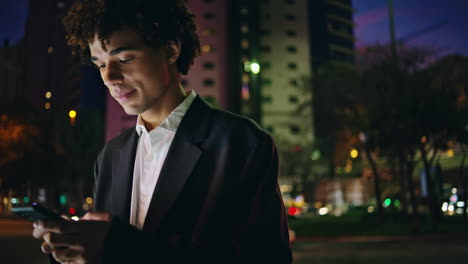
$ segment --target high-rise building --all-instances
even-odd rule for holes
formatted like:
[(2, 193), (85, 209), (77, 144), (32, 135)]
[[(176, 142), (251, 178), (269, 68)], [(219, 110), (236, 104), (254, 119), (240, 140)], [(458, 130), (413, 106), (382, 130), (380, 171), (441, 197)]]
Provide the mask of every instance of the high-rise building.
[(32, 105), (36, 108), (52, 112), (60, 109), (64, 110), (78, 107), (80, 100), (80, 64), (77, 58), (71, 54), (71, 50), (66, 43), (64, 29), (61, 20), (72, 1), (68, 0), (59, 1), (55, 0), (42, 0), (40, 1), (30, 1), (29, 6), (29, 15), (27, 20), (23, 42), (22, 53), (22, 74), (21, 83), (18, 87), (18, 94), (20, 94), (25, 102)]

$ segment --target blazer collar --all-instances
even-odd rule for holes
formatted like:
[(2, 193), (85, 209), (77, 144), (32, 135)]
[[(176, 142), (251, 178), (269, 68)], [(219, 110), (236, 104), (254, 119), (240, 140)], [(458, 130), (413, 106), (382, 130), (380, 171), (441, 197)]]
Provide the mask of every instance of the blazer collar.
[[(143, 229), (146, 232), (154, 232), (159, 226), (173, 204), (198, 161), (202, 153), (200, 144), (207, 137), (209, 129), (209, 123), (211, 119), (212, 107), (197, 95), (190, 107), (182, 120), (171, 145), (160, 173), (150, 204)], [(121, 141), (118, 161), (114, 167), (113, 174), (112, 188), (113, 192), (113, 213), (120, 217), (125, 223), (129, 222), (132, 186), (136, 151), (138, 140), (138, 135), (134, 127), (131, 132), (124, 136)]]

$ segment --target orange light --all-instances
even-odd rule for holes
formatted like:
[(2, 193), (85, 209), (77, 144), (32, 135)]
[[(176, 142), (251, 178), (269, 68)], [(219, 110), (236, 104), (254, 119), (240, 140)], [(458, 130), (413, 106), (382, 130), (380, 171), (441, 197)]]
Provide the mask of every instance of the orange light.
[(425, 136), (424, 135), (421, 139), (422, 144), (423, 143), (427, 143), (427, 137)]
[(48, 103), (45, 103), (44, 107), (47, 111), (48, 110), (51, 108), (51, 104), (47, 102)]

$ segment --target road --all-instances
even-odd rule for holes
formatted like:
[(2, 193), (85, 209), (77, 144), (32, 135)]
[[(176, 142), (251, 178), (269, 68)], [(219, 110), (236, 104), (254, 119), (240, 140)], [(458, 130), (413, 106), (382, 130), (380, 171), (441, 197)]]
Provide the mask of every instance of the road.
[[(307, 264), (311, 263), (326, 264), (397, 264), (417, 264), (468, 263), (468, 237), (425, 237), (417, 239), (395, 238), (391, 239), (383, 238), (331, 239), (327, 241), (316, 239), (296, 242), (293, 247), (295, 264)], [(32, 227), (30, 223), (25, 221), (0, 220), (0, 263), (5, 264), (48, 264), (47, 258), (40, 252), (40, 243), (31, 237)]]

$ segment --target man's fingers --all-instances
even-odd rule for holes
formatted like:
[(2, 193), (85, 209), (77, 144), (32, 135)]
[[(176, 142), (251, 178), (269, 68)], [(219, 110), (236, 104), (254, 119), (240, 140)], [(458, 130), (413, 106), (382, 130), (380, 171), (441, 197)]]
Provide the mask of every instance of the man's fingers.
[(48, 242), (43, 242), (41, 246), (41, 248), (42, 252), (46, 254), (50, 254), (52, 250), (48, 244), (46, 243)]
[(61, 263), (78, 263), (83, 259), (80, 251), (68, 248), (58, 248), (60, 249), (55, 249), (52, 251), (52, 255), (54, 259)]
[[(71, 225), (71, 222), (63, 221), (64, 222), (52, 221), (45, 221), (39, 220), (41, 221), (35, 221), (33, 224), (35, 231), (37, 228), (37, 232), (36, 234), (41, 236), (38, 237), (34, 236), (37, 238), (41, 238), (43, 234), (41, 235), (39, 234), (48, 232), (61, 233), (72, 233), (73, 231), (73, 225)], [(35, 235), (34, 231), (32, 235)]]
[(44, 240), (52, 250), (63, 247), (80, 248), (81, 248), (79, 240), (78, 235), (74, 234), (60, 234), (48, 232), (43, 237)]

